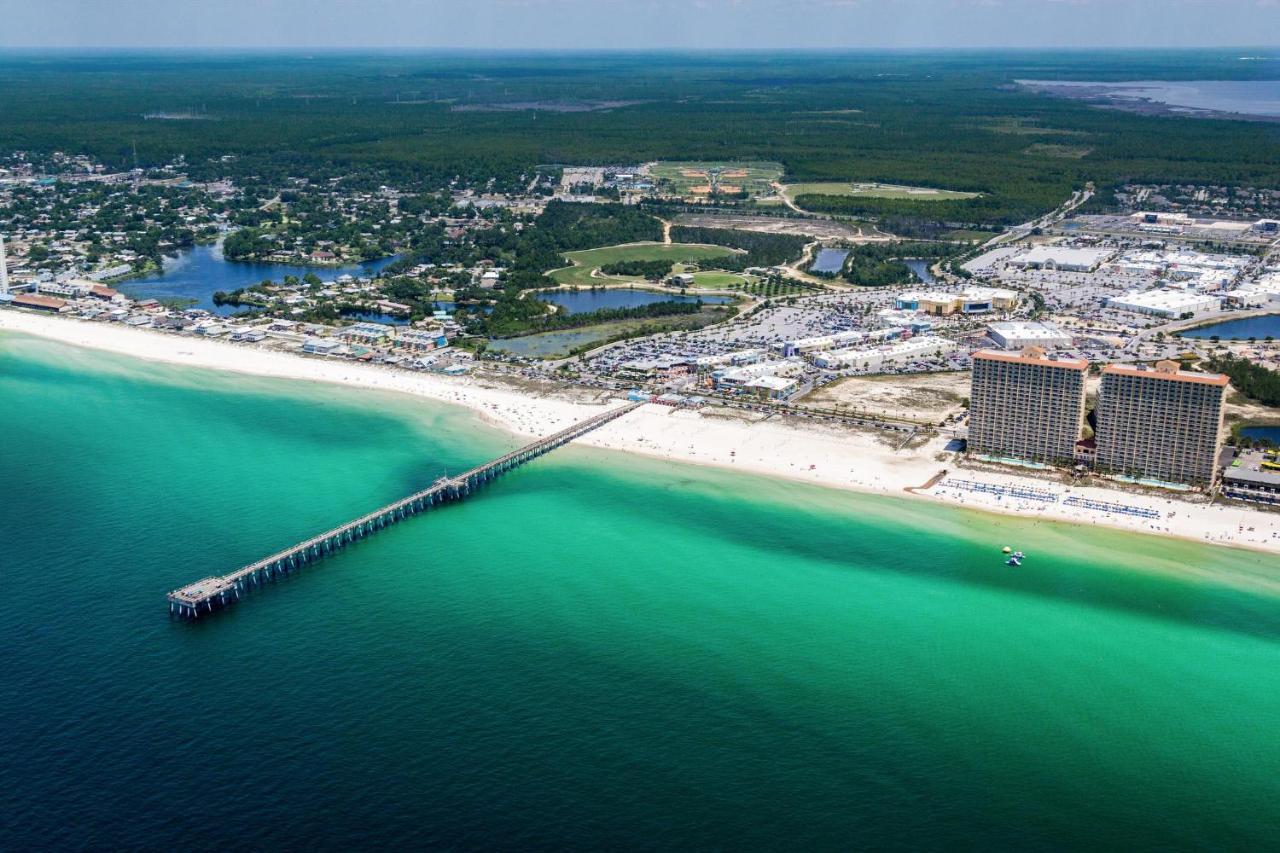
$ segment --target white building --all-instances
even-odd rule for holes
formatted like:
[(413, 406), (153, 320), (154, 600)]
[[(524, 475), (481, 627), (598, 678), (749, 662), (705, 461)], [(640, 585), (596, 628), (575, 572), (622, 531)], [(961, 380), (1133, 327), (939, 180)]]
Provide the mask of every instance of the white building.
[(785, 398), (798, 383), (797, 379), (779, 376), (762, 376), (749, 381), (740, 387), (763, 398), (778, 399)]
[(1244, 308), (1256, 308), (1263, 307), (1271, 301), (1272, 295), (1263, 291), (1248, 289), (1236, 289), (1219, 294), (1230, 304)]
[(790, 340), (783, 343), (782, 350), (784, 357), (788, 357), (831, 348), (844, 344), (859, 342), (867, 338), (867, 333), (857, 330), (851, 330), (820, 336)]
[(340, 342), (332, 339), (308, 338), (303, 343), (302, 350), (307, 353), (321, 355), (331, 355), (342, 346)]
[(915, 359), (932, 357), (939, 352), (945, 354), (956, 350), (956, 344), (950, 340), (933, 335), (922, 335), (879, 347), (850, 349), (821, 353), (814, 358), (814, 364), (821, 368), (834, 370), (851, 369), (878, 370), (887, 365)]
[(1009, 260), (1008, 265), (1022, 268), (1070, 271), (1075, 272), (1092, 272), (1115, 253), (1112, 249), (1086, 247), (1070, 247), (1053, 245), (1035, 247)]
[(754, 380), (764, 376), (783, 375), (797, 372), (802, 368), (803, 363), (793, 359), (787, 359), (746, 365), (716, 372), (714, 375), (717, 388), (726, 387), (744, 387)]
[(1069, 347), (1072, 341), (1071, 336), (1057, 326), (1037, 322), (1019, 321), (989, 323), (987, 327), (988, 336), (1004, 350), (1020, 350), (1028, 346), (1038, 346), (1048, 350)]
[(230, 336), (230, 340), (238, 342), (256, 343), (265, 340), (266, 336), (266, 331), (260, 328), (246, 327), (241, 326), (233, 329)]
[(695, 359), (694, 364), (698, 369), (707, 369), (719, 367), (725, 365), (741, 366), (759, 361), (767, 354), (763, 351), (758, 349), (747, 349), (714, 355), (702, 356)]
[(1108, 299), (1107, 303), (1109, 307), (1119, 310), (1174, 319), (1188, 313), (1193, 314), (1221, 310), (1222, 302), (1220, 298), (1194, 292), (1157, 289), (1143, 292), (1132, 292)]

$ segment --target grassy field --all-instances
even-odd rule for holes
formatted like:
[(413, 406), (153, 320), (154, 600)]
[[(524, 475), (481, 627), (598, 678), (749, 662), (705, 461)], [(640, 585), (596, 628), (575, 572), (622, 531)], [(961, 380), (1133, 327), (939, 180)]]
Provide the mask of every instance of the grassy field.
[(903, 199), (926, 201), (961, 200), (978, 197), (978, 193), (963, 192), (931, 188), (903, 186), (871, 183), (815, 182), (786, 185), (786, 193), (792, 198), (807, 194), (817, 195), (858, 196), (868, 198)]
[(768, 162), (660, 161), (650, 166), (649, 173), (658, 183), (660, 187), (671, 193), (685, 197), (706, 197), (713, 194), (732, 195), (745, 191), (748, 197), (773, 194), (771, 184), (781, 179), (784, 169), (781, 163)]
[(1035, 156), (1074, 159), (1080, 159), (1092, 153), (1093, 148), (1089, 146), (1042, 143), (1034, 143), (1023, 150), (1025, 154)]
[(625, 261), (669, 260), (674, 264), (678, 262), (699, 262), (734, 254), (733, 250), (725, 247), (706, 244), (660, 243), (636, 243), (569, 252), (564, 255), (575, 265), (551, 271), (548, 275), (561, 284), (586, 286), (612, 281), (623, 282), (637, 279), (633, 277), (592, 277), (592, 271), (609, 264)]
[(995, 235), (991, 232), (961, 229), (946, 232), (943, 236), (944, 239), (955, 241), (962, 241), (966, 242), (971, 241), (985, 242)]
[(734, 273), (714, 271), (694, 272), (694, 287), (700, 289), (729, 289), (741, 286), (754, 279)]

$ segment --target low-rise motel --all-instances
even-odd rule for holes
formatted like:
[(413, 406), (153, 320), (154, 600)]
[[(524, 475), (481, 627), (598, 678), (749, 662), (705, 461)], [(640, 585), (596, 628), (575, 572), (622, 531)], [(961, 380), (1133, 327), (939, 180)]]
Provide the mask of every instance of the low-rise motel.
[(1177, 362), (1163, 361), (1152, 367), (1111, 364), (1103, 369), (1092, 441), (1080, 441), (1085, 411), (1085, 381), (1089, 366), (1086, 360), (1049, 357), (1040, 347), (1027, 347), (1020, 353), (986, 350), (974, 353), (968, 436), (968, 451), (987, 457), (1053, 465), (1085, 462), (1110, 475), (1181, 485), (1210, 486), (1215, 481), (1228, 378), (1222, 375), (1183, 371)]

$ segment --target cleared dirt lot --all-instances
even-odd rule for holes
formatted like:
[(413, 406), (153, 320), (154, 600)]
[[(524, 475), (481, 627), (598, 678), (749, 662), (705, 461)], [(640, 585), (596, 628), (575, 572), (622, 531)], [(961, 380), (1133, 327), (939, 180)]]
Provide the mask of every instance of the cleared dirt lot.
[(966, 371), (943, 373), (846, 378), (807, 395), (802, 402), (809, 404), (853, 409), (887, 417), (936, 422), (941, 421), (946, 415), (961, 411), (961, 401), (970, 394), (970, 374)]
[(854, 239), (862, 233), (857, 227), (831, 220), (815, 219), (794, 219), (778, 217), (695, 214), (684, 213), (673, 219), (674, 224), (687, 226), (758, 231), (772, 233), (812, 236), (824, 239)]

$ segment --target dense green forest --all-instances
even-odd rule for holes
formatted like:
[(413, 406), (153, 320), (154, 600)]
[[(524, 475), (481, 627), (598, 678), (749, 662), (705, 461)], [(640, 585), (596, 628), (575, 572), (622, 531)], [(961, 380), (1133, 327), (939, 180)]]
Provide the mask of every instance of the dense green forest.
[(1235, 389), (1249, 398), (1265, 405), (1280, 407), (1280, 372), (1274, 371), (1246, 359), (1223, 353), (1208, 360), (1205, 365), (1206, 369), (1227, 375)]
[[(539, 273), (569, 265), (569, 261), (562, 256), (564, 252), (639, 241), (658, 241), (662, 239), (662, 225), (657, 219), (637, 208), (614, 203), (602, 204), (587, 204), (552, 201), (521, 235), (516, 256), (516, 271), (526, 273)], [(545, 280), (540, 284), (530, 284), (526, 286), (548, 286)]]
[(633, 276), (639, 276), (651, 281), (660, 281), (672, 270), (672, 262), (668, 260), (631, 260), (616, 262), (604, 265), (600, 268), (602, 272), (608, 275)]
[(1280, 131), (1274, 123), (1142, 116), (1033, 93), (1013, 84), (1017, 79), (1240, 79), (1266, 76), (1265, 63), (1243, 63), (1234, 51), (1130, 52), (776, 53), (764, 60), (757, 54), (355, 54), (283, 55), (10, 54), (0, 58), (0, 108), (8, 148), (89, 153), (116, 168), (159, 164), (185, 154), (191, 177), (271, 182), (293, 173), (370, 189), (386, 183), (428, 194), (459, 183), (496, 190), (523, 189), (557, 171), (541, 164), (625, 164), (657, 159), (757, 159), (781, 161), (790, 181), (853, 180), (925, 185), (983, 193), (971, 201), (930, 202), (804, 199), (806, 203), (860, 216), (885, 216), (903, 221), (1006, 222), (1053, 208), (1088, 179), (1103, 187), (1124, 179), (1280, 186)]
[(745, 253), (723, 258), (718, 258), (712, 263), (719, 269), (740, 271), (750, 267), (766, 267), (780, 265), (799, 257), (810, 238), (802, 236), (730, 229), (684, 226), (677, 225), (670, 228), (673, 241), (687, 243), (706, 243), (742, 249)]
[(919, 278), (902, 259), (919, 259), (935, 260), (954, 256), (968, 248), (965, 244), (949, 243), (902, 242), (865, 244), (855, 247), (846, 259), (841, 276), (852, 283), (865, 286), (881, 286), (919, 281)]

